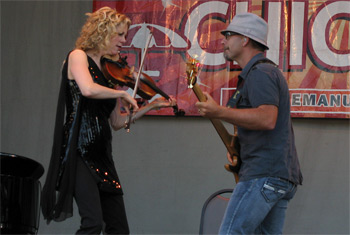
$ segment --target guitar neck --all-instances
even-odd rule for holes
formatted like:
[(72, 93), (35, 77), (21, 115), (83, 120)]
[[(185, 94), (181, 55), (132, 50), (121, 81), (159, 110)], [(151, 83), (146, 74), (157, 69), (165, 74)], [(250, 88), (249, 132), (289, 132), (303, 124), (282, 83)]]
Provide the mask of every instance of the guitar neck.
[(239, 154), (233, 146), (233, 136), (228, 133), (228, 132), (221, 121), (217, 119), (210, 119), (214, 127), (222, 140), (230, 155), (234, 155), (236, 156)]
[(195, 83), (192, 88), (195, 94), (200, 102), (204, 102), (208, 100), (207, 99), (206, 97), (197, 83)]
[[(238, 155), (237, 151), (233, 146), (233, 136), (228, 133), (228, 132), (221, 121), (217, 119), (210, 119), (213, 125), (223, 142), (228, 151), (231, 155)], [(199, 101), (204, 102), (207, 100), (206, 96), (205, 96), (197, 83), (193, 85), (193, 88), (192, 88)]]

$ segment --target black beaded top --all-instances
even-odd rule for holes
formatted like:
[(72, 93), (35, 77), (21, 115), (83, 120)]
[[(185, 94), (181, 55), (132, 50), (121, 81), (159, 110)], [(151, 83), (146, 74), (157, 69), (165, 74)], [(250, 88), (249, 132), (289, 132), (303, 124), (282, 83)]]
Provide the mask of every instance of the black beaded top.
[[(90, 99), (83, 96), (77, 84), (74, 80), (68, 80), (66, 91), (66, 121), (64, 125), (64, 137), (62, 148), (65, 150), (61, 153), (67, 152), (70, 146), (70, 141), (71, 135), (74, 125), (77, 125), (79, 118), (79, 130), (77, 148), (78, 156), (81, 156), (95, 177), (102, 190), (122, 194), (122, 190), (114, 164), (112, 154), (112, 150), (111, 146), (112, 136), (109, 121), (109, 117), (116, 104), (116, 99)], [(103, 74), (92, 59), (88, 56), (89, 70), (93, 80), (100, 85), (108, 87), (108, 83)], [(64, 164), (67, 154), (61, 155), (62, 166), (60, 171), (64, 170)]]

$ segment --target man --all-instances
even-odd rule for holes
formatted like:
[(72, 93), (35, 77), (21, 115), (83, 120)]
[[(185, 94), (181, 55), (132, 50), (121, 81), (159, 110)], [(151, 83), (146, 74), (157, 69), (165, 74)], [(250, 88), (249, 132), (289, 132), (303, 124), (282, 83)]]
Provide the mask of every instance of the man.
[[(227, 107), (218, 105), (207, 92), (207, 102), (197, 102), (196, 106), (202, 116), (222, 120), (238, 126), (238, 135), (240, 142), (240, 155), (242, 163), (239, 173), (239, 181), (235, 188), (225, 213), (220, 229), (219, 234), (282, 234), (286, 209), (289, 200), (294, 196), (297, 186), (303, 182), (295, 147), (293, 130), (290, 115), (290, 102), (288, 85), (283, 75), (275, 65), (264, 57), (263, 52), (268, 49), (267, 42), (267, 35), (268, 29), (267, 24), (263, 19), (252, 13), (243, 14), (237, 14), (227, 28), (222, 33), (225, 37), (222, 42), (224, 49), (224, 58), (229, 61), (236, 61), (242, 69), (237, 86), (237, 91), (230, 99)], [(228, 161), (233, 162), (231, 157), (228, 153)]]

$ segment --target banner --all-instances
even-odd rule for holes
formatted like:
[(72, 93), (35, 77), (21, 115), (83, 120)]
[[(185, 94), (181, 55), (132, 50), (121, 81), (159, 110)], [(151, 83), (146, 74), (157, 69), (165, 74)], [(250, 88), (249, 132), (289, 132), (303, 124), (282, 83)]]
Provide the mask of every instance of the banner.
[[(186, 62), (189, 58), (197, 58), (200, 63), (200, 69), (196, 80), (202, 90), (208, 92), (220, 105), (225, 105), (234, 91), (241, 68), (235, 63), (226, 62), (223, 56), (223, 48), (221, 42), (223, 38), (220, 32), (226, 28), (235, 14), (245, 12), (251, 12), (260, 16), (266, 20), (269, 26), (268, 41), (269, 50), (265, 52), (266, 57), (276, 63), (285, 76), (290, 89), (291, 109), (291, 117), (340, 118), (350, 118), (350, 44), (349, 40), (350, 2), (346, 0), (331, 1), (273, 0), (161, 0), (131, 0), (102, 1), (96, 0), (92, 3), (95, 10), (107, 5), (126, 15), (133, 21), (128, 33), (127, 41), (120, 54), (127, 57), (128, 64), (138, 69), (148, 35), (152, 32), (153, 36), (146, 55), (143, 72), (149, 75), (160, 89), (177, 100), (178, 106), (186, 112), (186, 116), (195, 116), (199, 115), (194, 105), (197, 101), (195, 94), (187, 85)], [(173, 115), (171, 109), (162, 109), (157, 111), (152, 111), (149, 115)], [(152, 98), (161, 96), (157, 95)]]

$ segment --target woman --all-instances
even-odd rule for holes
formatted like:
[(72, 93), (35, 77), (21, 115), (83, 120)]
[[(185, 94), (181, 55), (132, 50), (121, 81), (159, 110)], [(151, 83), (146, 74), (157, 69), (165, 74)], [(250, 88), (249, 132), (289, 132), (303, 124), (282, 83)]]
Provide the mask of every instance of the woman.
[[(93, 13), (87, 13), (88, 18), (82, 29), (80, 37), (77, 39), (75, 49), (69, 53), (62, 68), (62, 81), (56, 119), (54, 141), (50, 165), (42, 195), (42, 209), (44, 217), (49, 223), (51, 220), (60, 221), (72, 216), (73, 211), (72, 206), (74, 196), (81, 218), (81, 225), (76, 234), (100, 234), (104, 222), (106, 234), (128, 234), (129, 230), (124, 205), (122, 188), (113, 161), (111, 145), (112, 138), (110, 124), (115, 131), (124, 127), (128, 112), (128, 107), (133, 107), (134, 114), (132, 121), (136, 120), (152, 109), (175, 106), (175, 101), (167, 101), (161, 98), (139, 109), (136, 102), (127, 92), (115, 89), (109, 84), (101, 71), (101, 57), (116, 57), (125, 41), (130, 24), (130, 19), (108, 7), (104, 7)], [(123, 105), (127, 112), (123, 114), (120, 110)], [(64, 114), (66, 110), (66, 116), (64, 125)]]

